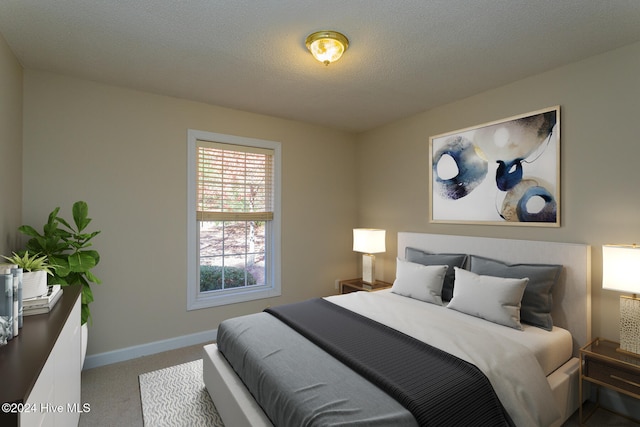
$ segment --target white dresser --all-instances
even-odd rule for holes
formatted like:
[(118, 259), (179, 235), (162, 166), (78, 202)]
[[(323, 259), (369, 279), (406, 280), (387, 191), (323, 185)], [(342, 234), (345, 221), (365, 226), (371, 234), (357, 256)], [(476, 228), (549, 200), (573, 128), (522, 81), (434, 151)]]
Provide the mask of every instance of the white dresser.
[(82, 405), (80, 392), (81, 376), (80, 286), (68, 286), (63, 288), (63, 293), (60, 300), (48, 314), (25, 317), (20, 334), (6, 345), (0, 347), (0, 402), (2, 406), (0, 413), (0, 426), (77, 426), (81, 411), (86, 410)]

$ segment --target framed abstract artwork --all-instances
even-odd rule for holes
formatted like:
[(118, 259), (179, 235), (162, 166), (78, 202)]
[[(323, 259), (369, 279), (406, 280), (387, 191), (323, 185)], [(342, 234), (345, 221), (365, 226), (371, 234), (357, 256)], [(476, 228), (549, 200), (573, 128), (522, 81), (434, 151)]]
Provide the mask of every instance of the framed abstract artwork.
[(429, 142), (429, 165), (430, 223), (462, 223), (479, 224), (558, 227), (560, 223), (560, 106), (548, 108), (468, 128), (430, 137)]

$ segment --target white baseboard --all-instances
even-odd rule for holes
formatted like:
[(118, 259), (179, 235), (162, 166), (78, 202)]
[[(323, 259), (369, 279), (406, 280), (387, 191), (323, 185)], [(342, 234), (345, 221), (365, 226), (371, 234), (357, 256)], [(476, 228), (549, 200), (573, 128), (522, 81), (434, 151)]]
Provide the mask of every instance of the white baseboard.
[(84, 370), (128, 360), (193, 345), (215, 341), (217, 334), (217, 329), (205, 331), (154, 342), (139, 345), (93, 355), (86, 356), (83, 368)]

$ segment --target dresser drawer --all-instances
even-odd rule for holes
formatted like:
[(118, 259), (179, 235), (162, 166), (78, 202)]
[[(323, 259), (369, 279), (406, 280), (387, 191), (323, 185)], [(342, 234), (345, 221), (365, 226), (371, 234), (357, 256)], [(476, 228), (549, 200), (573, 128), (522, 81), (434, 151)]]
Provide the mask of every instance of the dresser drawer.
[(602, 362), (597, 359), (586, 357), (585, 362), (584, 374), (588, 377), (637, 395), (640, 395), (640, 374), (636, 371), (615, 366)]

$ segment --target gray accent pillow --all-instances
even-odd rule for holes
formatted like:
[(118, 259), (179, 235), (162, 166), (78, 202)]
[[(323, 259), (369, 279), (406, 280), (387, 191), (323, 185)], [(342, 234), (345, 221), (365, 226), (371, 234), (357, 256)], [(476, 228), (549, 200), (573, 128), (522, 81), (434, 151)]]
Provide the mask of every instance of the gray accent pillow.
[(508, 264), (488, 258), (471, 255), (469, 270), (477, 274), (508, 278), (530, 278), (522, 298), (521, 315), (521, 321), (546, 330), (552, 330), (553, 322), (551, 311), (553, 306), (552, 289), (559, 279), (563, 266), (550, 264)]
[(454, 271), (454, 267), (464, 268), (464, 265), (467, 259), (467, 254), (432, 254), (415, 248), (407, 247), (405, 250), (405, 259), (408, 261), (424, 265), (447, 265), (448, 267), (443, 284), (441, 297), (443, 301), (449, 301), (453, 297), (454, 281), (455, 274)]
[(441, 291), (445, 274), (448, 268), (446, 265), (432, 266), (427, 266), (398, 259), (397, 258), (396, 278), (390, 292), (438, 305), (443, 305), (441, 297)]
[(521, 300), (528, 281), (528, 278), (516, 279), (480, 275), (455, 267), (455, 286), (452, 299), (447, 307), (452, 309), (502, 325), (521, 330), (520, 315)]

